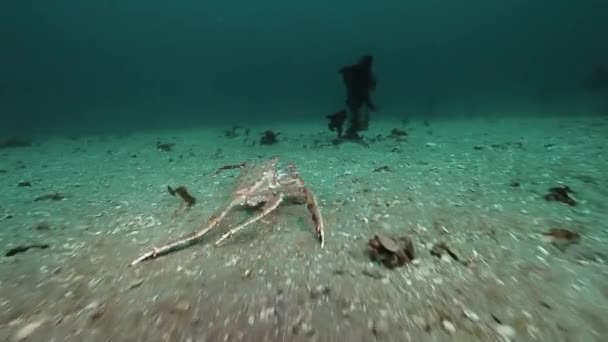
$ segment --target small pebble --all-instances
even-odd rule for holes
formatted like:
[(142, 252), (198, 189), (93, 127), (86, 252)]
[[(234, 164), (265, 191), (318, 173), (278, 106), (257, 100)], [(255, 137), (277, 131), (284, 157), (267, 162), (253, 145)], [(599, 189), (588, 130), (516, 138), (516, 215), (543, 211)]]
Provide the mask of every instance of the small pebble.
[(420, 327), (422, 327), (426, 326), (426, 322), (424, 318), (418, 315), (413, 315), (412, 317), (412, 321), (417, 325)]
[(143, 277), (138, 279), (136, 279), (129, 287), (129, 289), (133, 289), (138, 287), (142, 285), (144, 281)]
[(447, 320), (443, 320), (442, 323), (443, 327), (446, 331), (450, 333), (454, 333), (456, 330), (455, 326), (451, 322)]
[(41, 319), (30, 323), (25, 326), (18, 331), (15, 335), (14, 337), (14, 341), (22, 341), (30, 337), (30, 335), (42, 325), (45, 321)]
[(514, 338), (516, 333), (513, 327), (512, 327), (508, 325), (501, 324), (497, 324), (494, 326), (494, 330), (504, 338), (508, 340), (510, 340)]
[(463, 313), (465, 317), (474, 322), (478, 322), (479, 321), (479, 317), (476, 313), (471, 311), (466, 308), (463, 308)]
[(543, 255), (548, 256), (550, 255), (548, 251), (542, 247), (541, 246), (537, 246), (537, 248)]
[(318, 298), (326, 296), (330, 294), (331, 290), (328, 286), (322, 285), (317, 285), (316, 287), (310, 290), (310, 295), (312, 299), (318, 299)]
[(389, 330), (388, 322), (383, 319), (379, 319), (381, 320), (376, 320), (373, 324), (372, 331), (375, 336), (378, 336), (386, 334)]
[(177, 302), (174, 308), (175, 310), (180, 312), (184, 312), (190, 309), (191, 306), (189, 301), (184, 299)]

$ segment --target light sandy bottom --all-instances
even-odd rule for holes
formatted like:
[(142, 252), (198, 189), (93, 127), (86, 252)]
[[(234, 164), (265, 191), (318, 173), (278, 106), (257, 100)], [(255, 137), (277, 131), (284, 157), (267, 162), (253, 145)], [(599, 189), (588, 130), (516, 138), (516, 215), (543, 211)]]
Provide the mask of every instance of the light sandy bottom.
[[(375, 122), (366, 136), (385, 136), (367, 147), (355, 144), (331, 145), (332, 134), (319, 125), (252, 127), (247, 144), (242, 136), (228, 139), (218, 130), (142, 132), (118, 136), (59, 137), (35, 142), (34, 147), (0, 150), (0, 243), (2, 255), (15, 246), (44, 243), (50, 246), (0, 258), (0, 341), (374, 341), (602, 341), (608, 334), (608, 120), (604, 118), (466, 119), (425, 123)], [(211, 245), (223, 231), (247, 214), (236, 210), (218, 229), (195, 246), (128, 268), (128, 264), (148, 248), (177, 238), (199, 228), (229, 197), (239, 170), (210, 175), (218, 166), (272, 156), (296, 163), (306, 183), (318, 196), (326, 225), (326, 246), (322, 251), (313, 234), (312, 223), (305, 206), (286, 205), (216, 248)], [(365, 253), (367, 241), (379, 232), (398, 236), (406, 235), (414, 239), (417, 261), (394, 271), (372, 262)], [(199, 201), (190, 211), (179, 212), (179, 200), (167, 194), (166, 186), (185, 185)], [(541, 234), (557, 227), (580, 233), (581, 240), (566, 246), (549, 243)], [(562, 183), (573, 189), (576, 207), (543, 199), (549, 188)], [(282, 141), (273, 146), (250, 145), (266, 127), (281, 131)], [(441, 241), (460, 259), (433, 256), (430, 250)], [(405, 128), (409, 134), (405, 142), (386, 137), (394, 127)], [(66, 199), (34, 201), (35, 197), (58, 191)], [(172, 152), (157, 151), (156, 141), (176, 143)], [(18, 187), (20, 181), (30, 181), (31, 187)]]

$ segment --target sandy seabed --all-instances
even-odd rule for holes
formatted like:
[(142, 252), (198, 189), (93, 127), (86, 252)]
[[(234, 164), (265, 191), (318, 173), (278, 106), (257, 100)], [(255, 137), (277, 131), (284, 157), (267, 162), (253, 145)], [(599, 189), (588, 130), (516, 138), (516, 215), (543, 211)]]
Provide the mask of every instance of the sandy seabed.
[[(332, 145), (333, 134), (320, 125), (275, 125), (234, 130), (229, 136), (217, 129), (135, 132), (130, 134), (39, 138), (30, 147), (0, 149), (0, 341), (541, 341), (603, 341), (608, 334), (608, 117), (527, 118), (480, 118), (402, 122), (374, 122), (367, 134), (369, 146), (352, 143)], [(230, 169), (213, 178), (213, 172), (222, 165), (266, 158), (277, 155), (282, 166), (292, 160), (319, 201), (326, 226), (326, 248), (321, 249), (314, 235), (312, 221), (304, 205), (285, 205), (216, 248), (212, 242), (248, 213), (237, 209), (201, 242), (182, 250), (128, 268), (129, 263), (154, 245), (160, 245), (199, 229), (229, 198), (240, 171)], [(416, 260), (393, 270), (371, 261), (366, 252), (368, 240), (379, 233), (391, 236), (409, 236), (414, 242)], [(188, 211), (181, 211), (179, 199), (168, 194), (167, 186), (185, 185), (198, 203)], [(574, 192), (575, 206), (543, 198), (551, 187), (567, 185)], [(258, 145), (260, 133), (269, 128), (282, 132), (277, 145)], [(578, 239), (550, 238), (544, 234), (561, 229), (578, 234)], [(172, 144), (171, 151), (158, 151), (157, 142)], [(4, 254), (17, 247), (35, 246), (10, 256)], [(394, 127), (408, 132), (405, 138), (390, 134)]]

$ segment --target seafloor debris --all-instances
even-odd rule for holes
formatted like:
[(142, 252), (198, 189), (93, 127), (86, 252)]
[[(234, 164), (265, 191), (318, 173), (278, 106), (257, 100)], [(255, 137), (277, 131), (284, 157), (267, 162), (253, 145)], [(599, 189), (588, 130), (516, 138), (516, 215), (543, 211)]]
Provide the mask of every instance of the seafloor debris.
[(373, 172), (386, 172), (391, 171), (391, 169), (388, 165), (385, 165), (378, 167), (373, 170)]
[(34, 201), (42, 201), (46, 200), (59, 201), (63, 200), (65, 197), (63, 194), (56, 192), (55, 193), (47, 194), (39, 196), (34, 199)]
[(185, 186), (180, 186), (176, 188), (172, 188), (169, 186), (167, 186), (168, 192), (173, 196), (178, 196), (183, 200), (187, 207), (191, 207), (196, 203), (196, 199), (191, 195), (188, 192)]
[(21, 253), (28, 251), (30, 249), (45, 249), (49, 247), (49, 245), (47, 244), (31, 244), (29, 245), (22, 245), (12, 248), (8, 251), (6, 252), (5, 256), (10, 257), (15, 255)]
[(265, 145), (272, 145), (277, 143), (278, 141), (278, 136), (281, 134), (275, 132), (271, 130), (266, 130), (260, 140), (260, 144)]
[(347, 112), (345, 110), (341, 110), (333, 114), (327, 115), (325, 117), (331, 121), (328, 124), (328, 130), (333, 131), (337, 132), (337, 138), (342, 138), (344, 122), (345, 122), (347, 116)]
[(406, 131), (398, 128), (393, 128), (391, 131), (390, 137), (399, 139), (400, 138), (405, 138), (408, 134)]
[(213, 174), (213, 176), (215, 176), (221, 172), (225, 170), (238, 169), (244, 168), (246, 166), (246, 162), (244, 161), (239, 164), (230, 164), (222, 166), (216, 170)]
[(459, 257), (443, 242), (441, 242), (434, 245), (430, 252), (431, 254), (432, 255), (437, 257), (442, 258), (444, 254), (448, 255), (453, 259), (458, 262), (460, 261)]
[(368, 253), (372, 260), (382, 262), (387, 268), (393, 268), (402, 266), (411, 261), (415, 258), (414, 246), (412, 241), (409, 237), (405, 236), (397, 238), (388, 236), (382, 234), (378, 234), (368, 241)]
[(277, 168), (278, 158), (274, 157), (269, 160), (260, 164), (253, 164), (241, 169), (239, 180), (232, 193), (230, 200), (219, 210), (198, 230), (193, 232), (182, 238), (159, 247), (154, 247), (139, 257), (130, 264), (132, 266), (141, 262), (185, 247), (199, 240), (220, 224), (229, 212), (238, 207), (252, 208), (257, 210), (254, 215), (246, 219), (220, 237), (213, 245), (217, 246), (247, 226), (262, 219), (277, 209), (283, 203), (305, 203), (314, 224), (315, 232), (323, 248), (324, 242), (324, 224), (318, 204), (314, 195), (306, 186), (295, 165), (291, 164), (281, 173)]
[(29, 147), (32, 145), (32, 141), (30, 140), (15, 138), (11, 138), (4, 140), (0, 141), (0, 150), (5, 149), (16, 148)]
[(542, 234), (546, 236), (551, 239), (557, 240), (578, 241), (580, 238), (580, 234), (574, 231), (562, 228), (554, 228)]
[(543, 197), (549, 201), (558, 201), (567, 204), (571, 206), (576, 206), (576, 201), (569, 195), (575, 193), (570, 187), (563, 185), (564, 186), (554, 187), (550, 188), (548, 193)]
[(568, 247), (579, 242), (581, 237), (579, 233), (568, 229), (562, 228), (553, 228), (547, 232), (543, 233), (543, 240), (550, 243), (557, 248), (563, 252)]
[(32, 186), (31, 182), (27, 181), (20, 181), (17, 186), (20, 187), (30, 187)]
[(172, 151), (174, 146), (175, 146), (175, 143), (162, 143), (161, 141), (157, 141), (156, 146), (158, 151), (167, 152), (168, 152)]
[(250, 135), (249, 134), (249, 129), (238, 125), (233, 125), (231, 128), (224, 131), (224, 137), (231, 139), (238, 137), (243, 133), (246, 136)]

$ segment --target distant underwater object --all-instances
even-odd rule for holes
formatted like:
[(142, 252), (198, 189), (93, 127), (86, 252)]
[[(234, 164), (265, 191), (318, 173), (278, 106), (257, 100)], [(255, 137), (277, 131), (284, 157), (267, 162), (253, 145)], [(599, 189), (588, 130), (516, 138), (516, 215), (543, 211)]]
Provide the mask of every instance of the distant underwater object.
[[(347, 98), (346, 103), (351, 114), (350, 123), (345, 135), (346, 139), (360, 140), (359, 132), (367, 130), (369, 123), (369, 111), (375, 111), (376, 107), (371, 98), (371, 91), (375, 90), (377, 82), (372, 70), (373, 56), (366, 55), (361, 57), (356, 64), (344, 66), (338, 71), (342, 76), (347, 92)], [(363, 107), (365, 112), (360, 112)]]
[(330, 131), (336, 131), (337, 133), (337, 137), (341, 139), (343, 131), (343, 126), (347, 116), (347, 112), (345, 110), (341, 110), (333, 114), (327, 115), (326, 118), (330, 120), (328, 127)]

